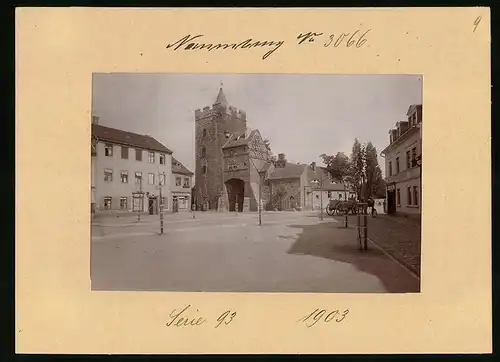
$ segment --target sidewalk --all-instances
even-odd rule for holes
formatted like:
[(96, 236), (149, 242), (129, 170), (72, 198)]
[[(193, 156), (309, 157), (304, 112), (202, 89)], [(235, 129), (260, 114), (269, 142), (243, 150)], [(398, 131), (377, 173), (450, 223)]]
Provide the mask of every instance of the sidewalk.
[(415, 273), (416, 275), (420, 276), (421, 258), (421, 224), (419, 219), (413, 218), (406, 218), (398, 216), (379, 215), (375, 218), (368, 217), (368, 236), (370, 240), (383, 249), (397, 260)]

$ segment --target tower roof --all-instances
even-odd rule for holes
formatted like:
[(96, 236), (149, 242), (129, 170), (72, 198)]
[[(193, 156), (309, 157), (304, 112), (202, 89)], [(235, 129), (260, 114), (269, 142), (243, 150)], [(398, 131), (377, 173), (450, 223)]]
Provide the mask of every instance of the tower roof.
[(218, 94), (217, 98), (214, 104), (214, 105), (223, 104), (227, 105), (227, 101), (225, 95), (223, 91), (222, 86), (221, 87)]

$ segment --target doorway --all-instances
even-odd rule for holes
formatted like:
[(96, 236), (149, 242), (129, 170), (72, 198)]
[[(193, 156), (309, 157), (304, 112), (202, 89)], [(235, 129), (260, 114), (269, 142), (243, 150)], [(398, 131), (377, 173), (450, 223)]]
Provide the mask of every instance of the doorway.
[(176, 196), (174, 196), (173, 199), (173, 212), (176, 213), (179, 211), (178, 201), (178, 197)]
[(151, 196), (148, 200), (148, 210), (150, 215), (156, 214), (157, 206), (157, 199), (152, 197)]
[(240, 179), (233, 179), (228, 180), (225, 184), (227, 189), (229, 202), (229, 211), (235, 212), (233, 211), (243, 212), (244, 194), (244, 181)]
[(391, 215), (396, 213), (396, 199), (395, 190), (388, 190), (387, 193), (387, 214)]

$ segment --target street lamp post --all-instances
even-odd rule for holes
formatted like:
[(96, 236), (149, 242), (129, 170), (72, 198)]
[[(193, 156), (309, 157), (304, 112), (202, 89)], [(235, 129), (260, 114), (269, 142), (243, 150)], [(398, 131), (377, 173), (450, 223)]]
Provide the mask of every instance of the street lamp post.
[(313, 180), (312, 182), (319, 186), (320, 190), (320, 220), (323, 220), (323, 180), (321, 177), (320, 180)]
[[(160, 234), (163, 234), (164, 227), (163, 216), (163, 206), (164, 208), (163, 197), (162, 192), (163, 184), (165, 181), (165, 175), (160, 173), (159, 174), (159, 178), (158, 176), (160, 183), (159, 181), (160, 205)], [(163, 179), (162, 177), (163, 175)]]

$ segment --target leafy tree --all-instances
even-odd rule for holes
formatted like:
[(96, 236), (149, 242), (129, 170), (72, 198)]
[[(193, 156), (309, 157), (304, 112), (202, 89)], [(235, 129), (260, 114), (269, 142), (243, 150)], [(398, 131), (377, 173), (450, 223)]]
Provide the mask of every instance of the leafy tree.
[(264, 141), (263, 142), (268, 152), (268, 156), (269, 160), (270, 161), (274, 164), (276, 163), (277, 159), (276, 155), (274, 155), (271, 149), (270, 143), (269, 139), (264, 139)]
[(337, 152), (337, 154), (331, 156), (324, 154), (320, 155), (321, 159), (322, 158), (327, 170), (331, 175), (333, 180), (340, 183), (344, 184), (344, 191), (345, 199), (347, 199), (346, 184), (351, 173), (351, 169), (349, 157), (342, 152)]
[(381, 197), (385, 196), (385, 182), (383, 179), (381, 170), (378, 163), (377, 151), (371, 142), (368, 142), (366, 146), (366, 192), (365, 196), (366, 198), (374, 196), (375, 197)]
[(352, 149), (351, 159), (350, 180), (357, 192), (358, 199), (362, 198), (364, 193), (363, 186), (365, 181), (366, 161), (366, 153), (365, 146), (361, 144), (357, 138), (356, 138), (353, 144)]

